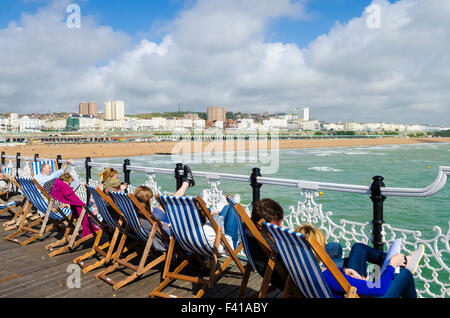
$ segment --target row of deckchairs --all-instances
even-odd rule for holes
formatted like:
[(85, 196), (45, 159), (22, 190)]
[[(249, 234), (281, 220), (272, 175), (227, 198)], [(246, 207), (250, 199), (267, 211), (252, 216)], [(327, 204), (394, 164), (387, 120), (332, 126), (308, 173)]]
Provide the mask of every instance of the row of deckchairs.
[[(263, 222), (254, 224), (241, 205), (235, 202), (227, 195), (227, 200), (239, 218), (239, 228), (240, 242), (236, 249), (230, 246), (201, 197), (177, 197), (156, 195), (157, 199), (170, 219), (171, 233), (167, 233), (163, 230), (161, 222), (131, 194), (116, 192), (106, 193), (87, 184), (86, 188), (99, 211), (96, 217), (86, 205), (82, 215), (86, 213), (100, 226), (92, 246), (88, 252), (73, 261), (82, 268), (83, 274), (102, 267), (96, 277), (110, 284), (116, 290), (139, 278), (148, 271), (164, 263), (162, 283), (150, 293), (150, 297), (177, 297), (163, 291), (175, 280), (183, 280), (200, 286), (194, 297), (202, 297), (207, 289), (213, 286), (216, 280), (225, 272), (242, 276), (242, 281), (238, 296), (246, 296), (248, 282), (251, 272), (256, 270), (245, 234), (245, 228), (251, 232), (268, 257), (268, 262), (260, 290), (251, 296), (264, 297), (275, 287), (270, 286), (272, 272), (277, 271), (285, 282), (283, 297), (293, 296), (310, 298), (334, 296), (326, 283), (319, 265), (314, 256), (313, 251), (317, 254), (344, 290), (347, 297), (357, 297), (356, 291), (348, 283), (324, 250), (312, 236), (307, 239), (301, 234)], [(30, 233), (34, 235), (21, 244), (27, 244), (43, 236), (63, 220), (67, 224), (63, 239), (45, 247), (50, 250), (49, 256), (54, 256), (71, 250), (92, 237), (75, 240), (83, 217), (75, 221), (70, 212), (53, 205), (53, 200), (33, 179), (17, 178), (13, 180), (27, 198), (23, 211), (24, 216), (18, 230), (6, 239), (17, 241), (16, 237), (25, 233)], [(215, 243), (212, 247), (206, 239), (200, 214), (205, 215), (217, 234)], [(210, 275), (194, 275), (182, 272), (190, 265), (202, 267)], [(26, 215), (32, 205), (41, 213), (38, 219), (26, 224)], [(168, 251), (161, 252), (152, 248), (155, 237), (168, 244)], [(112, 279), (111, 273), (125, 269), (131, 270), (131, 274), (119, 281)], [(218, 252), (220, 243), (224, 245), (229, 256), (220, 264)], [(139, 216), (146, 218), (153, 227), (149, 233), (142, 227)], [(278, 253), (271, 249), (262, 233), (272, 240), (278, 249)], [(237, 255), (243, 248), (247, 258), (245, 267)], [(226, 269), (234, 261), (239, 271), (235, 273)], [(53, 251), (55, 247), (65, 243), (65, 246)], [(138, 265), (131, 260), (138, 259)], [(209, 264), (203, 263), (205, 259), (209, 260)], [(40, 231), (33, 229), (39, 225)], [(90, 259), (97, 259), (92, 264)]]

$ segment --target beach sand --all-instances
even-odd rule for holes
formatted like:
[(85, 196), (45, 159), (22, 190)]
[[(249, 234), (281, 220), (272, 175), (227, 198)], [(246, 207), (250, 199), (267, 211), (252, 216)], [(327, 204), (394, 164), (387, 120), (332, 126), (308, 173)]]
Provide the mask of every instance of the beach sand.
[(57, 155), (61, 155), (65, 159), (79, 159), (89, 157), (93, 158), (110, 157), (126, 157), (147, 155), (163, 153), (163, 154), (197, 152), (195, 151), (212, 152), (216, 152), (240, 150), (275, 149), (327, 148), (359, 146), (371, 146), (448, 142), (450, 142), (450, 138), (381, 138), (377, 139), (336, 139), (280, 140), (276, 143), (262, 141), (260, 145), (256, 142), (233, 142), (229, 143), (220, 141), (192, 143), (188, 142), (157, 142), (137, 143), (69, 144), (61, 144), (51, 145), (41, 144), (1, 147), (1, 151), (5, 151), (6, 155), (15, 155), (18, 153), (25, 157), (33, 157), (36, 153), (41, 158), (56, 158)]

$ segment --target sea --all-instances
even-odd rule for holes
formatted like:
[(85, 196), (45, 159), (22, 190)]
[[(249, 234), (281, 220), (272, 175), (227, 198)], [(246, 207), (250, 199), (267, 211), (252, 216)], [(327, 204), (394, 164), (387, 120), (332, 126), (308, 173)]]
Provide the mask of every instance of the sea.
[[(450, 166), (450, 143), (422, 143), (405, 145), (385, 145), (381, 146), (307, 149), (292, 149), (278, 150), (277, 169), (273, 174), (262, 174), (267, 177), (370, 186), (374, 176), (382, 176), (386, 187), (413, 188), (424, 188), (432, 184), (438, 175), (440, 166)], [(384, 203), (384, 221), (392, 227), (421, 232), (418, 237), (422, 240), (430, 240), (440, 245), (439, 252), (446, 266), (450, 267), (450, 256), (448, 252), (448, 241), (442, 238), (449, 232), (450, 218), (450, 179), (442, 190), (433, 196), (424, 198), (396, 197), (388, 197)], [(188, 155), (183, 158), (173, 158), (167, 155), (153, 155), (134, 157), (92, 159), (96, 162), (120, 164), (126, 159), (130, 159), (131, 165), (174, 169), (177, 162), (183, 159), (188, 163), (195, 175), (195, 171), (237, 174), (250, 176), (253, 168), (259, 165), (249, 161), (252, 155), (248, 152), (234, 152), (235, 162), (206, 162), (205, 157), (195, 160), (194, 155)], [(332, 212), (331, 218), (337, 225), (341, 219), (360, 223), (371, 222), (373, 218), (372, 202), (368, 194), (354, 194), (328, 191), (324, 191), (321, 195), (315, 198), (316, 203), (321, 204), (324, 213)], [(271, 198), (279, 202), (288, 216), (292, 207), (296, 208), (299, 201), (305, 201), (299, 188), (264, 185), (261, 189), (261, 198)], [(252, 190), (249, 182), (239, 182), (222, 180), (218, 187), (223, 193), (240, 194), (242, 203), (249, 204), (252, 199)], [(155, 179), (162, 191), (172, 192), (176, 190), (176, 181), (173, 175), (156, 175)], [(188, 190), (187, 195), (201, 195), (203, 189), (211, 187), (205, 178), (195, 178), (196, 185)], [(142, 172), (131, 172), (131, 184), (136, 186), (144, 183), (147, 178)], [(439, 276), (439, 280), (448, 282), (450, 273), (444, 270)], [(93, 178), (100, 172), (100, 168), (93, 168)], [(439, 295), (438, 287), (432, 285), (431, 290), (435, 290)], [(84, 175), (83, 169), (79, 170), (80, 177)], [(433, 266), (438, 265), (432, 260)]]

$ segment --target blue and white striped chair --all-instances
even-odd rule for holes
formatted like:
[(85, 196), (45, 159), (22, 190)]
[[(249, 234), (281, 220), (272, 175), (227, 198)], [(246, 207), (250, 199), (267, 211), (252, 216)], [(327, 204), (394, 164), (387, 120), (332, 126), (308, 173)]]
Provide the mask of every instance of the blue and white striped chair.
[[(239, 268), (239, 275), (243, 274), (245, 270), (243, 266), (238, 259), (237, 255), (242, 248), (242, 243), (234, 250), (225, 238), (201, 197), (176, 197), (164, 195), (156, 195), (157, 199), (168, 215), (170, 221), (172, 233), (167, 259), (163, 277), (166, 279), (149, 295), (152, 297), (175, 297), (175, 296), (160, 292), (173, 280), (178, 279), (202, 285), (195, 298), (203, 296), (205, 290), (213, 285), (218, 276), (225, 271), (226, 268), (233, 260)], [(198, 257), (206, 257), (210, 259), (210, 272), (209, 279), (184, 275), (178, 273), (189, 264), (191, 260), (185, 260), (172, 272), (169, 271), (171, 255), (175, 241), (186, 252)], [(204, 232), (201, 214), (205, 216), (206, 220), (210, 222), (216, 233), (216, 240), (213, 247), (209, 243)], [(222, 265), (217, 269), (218, 265), (218, 249), (222, 242), (229, 255)]]
[[(0, 192), (1, 195), (6, 194), (6, 198), (8, 198), (11, 190), (11, 181), (10, 181), (13, 176), (12, 175), (13, 169), (8, 167), (2, 166), (2, 170), (1, 173), (6, 176), (8, 180), (1, 180), (6, 183), (6, 187), (1, 191)], [(1, 205), (0, 206), (0, 210), (2, 210)], [(0, 202), (1, 203), (3, 204), (5, 202)]]
[(270, 289), (275, 290), (275, 287), (270, 288), (270, 282), (272, 273), (275, 268), (283, 279), (287, 281), (287, 273), (284, 267), (283, 268), (279, 262), (276, 262), (277, 254), (269, 245), (258, 228), (251, 219), (243, 207), (238, 203), (234, 201), (230, 195), (227, 195), (226, 198), (230, 206), (234, 208), (232, 213), (236, 213), (241, 222), (238, 222), (240, 240), (241, 242), (248, 261), (245, 270), (244, 275), (238, 295), (238, 297), (243, 297), (245, 294), (249, 278), (252, 271), (258, 272), (255, 265), (252, 255), (252, 252), (245, 233), (245, 229), (247, 228), (259, 244), (263, 252), (266, 254), (268, 261), (264, 278), (259, 291), (256, 295), (251, 295), (250, 297), (256, 296), (260, 298), (265, 298)]
[[(114, 258), (114, 264), (96, 276), (101, 279), (112, 285), (115, 291), (122, 287), (140, 277), (145, 273), (155, 267), (166, 259), (166, 251), (159, 251), (158, 256), (148, 264), (146, 264), (151, 248), (155, 239), (161, 240), (160, 242), (165, 241), (166, 244), (162, 243), (160, 245), (169, 245), (169, 235), (162, 230), (162, 223), (153, 215), (151, 211), (147, 211), (139, 201), (135, 198), (133, 194), (129, 194), (121, 192), (110, 191), (109, 195), (113, 200), (117, 207), (123, 215), (129, 228), (134, 232), (141, 243), (145, 244), (144, 250), (142, 251), (138, 267), (130, 263), (130, 260), (139, 254), (133, 253), (124, 258), (120, 258), (121, 253), (121, 249), (127, 237), (127, 232), (123, 233), (118, 249), (118, 253)], [(120, 264), (134, 271), (129, 276), (122, 280), (117, 282), (105, 276), (119, 268)], [(144, 229), (139, 218), (140, 213), (149, 221), (152, 226), (151, 232)]]
[(329, 257), (324, 249), (318, 242), (312, 234), (307, 239), (303, 234), (265, 222), (264, 221), (263, 225), (273, 239), (279, 251), (279, 253), (288, 271), (293, 283), (306, 298), (335, 298), (323, 275), (322, 271), (313, 253), (313, 249), (341, 286), (349, 298), (358, 297), (356, 293), (356, 289), (350, 285), (331, 259)]
[[(90, 185), (84, 185), (91, 196), (98, 212), (97, 216), (91, 215), (92, 219), (94, 219), (100, 228), (96, 235), (96, 238), (90, 251), (73, 260), (74, 263), (79, 265), (82, 269), (83, 273), (86, 273), (103, 265), (111, 261), (114, 256), (113, 252), (118, 238), (121, 232), (129, 231), (125, 229), (127, 225), (121, 212), (110, 199), (110, 198), (101, 191)], [(111, 234), (112, 234), (111, 239), (107, 242), (100, 246), (99, 245), (102, 237), (105, 232)], [(101, 257), (98, 261), (88, 266), (84, 261), (92, 257)], [(108, 205), (117, 213), (117, 217), (113, 216), (109, 210)]]
[(52, 173), (56, 171), (55, 166), (55, 164), (53, 160), (47, 160), (43, 161), (34, 161), (30, 163), (31, 165), (32, 176), (34, 177), (40, 174), (41, 174), (42, 165), (45, 164), (50, 164), (51, 168), (51, 173)]
[[(21, 224), (16, 232), (5, 239), (23, 245), (28, 244), (54, 229), (56, 225), (67, 221), (68, 223), (63, 238), (53, 243), (46, 246), (50, 257), (60, 254), (79, 245), (92, 237), (92, 234), (78, 240), (75, 240), (81, 225), (82, 218), (84, 217), (85, 209), (75, 225), (73, 221), (72, 209), (62, 207), (57, 207), (54, 203), (54, 199), (49, 196), (45, 191), (34, 179), (19, 177), (15, 179), (27, 199)], [(40, 215), (38, 219), (25, 226), (24, 222), (32, 205), (35, 207)], [(34, 234), (32, 237), (20, 243), (15, 237), (19, 235), (23, 235), (28, 233)], [(69, 243), (55, 251), (52, 250), (63, 243)], [(39, 230), (32, 228), (40, 223), (42, 224)], [(47, 225), (48, 221), (51, 221), (51, 225)], [(68, 235), (72, 232), (70, 240)]]

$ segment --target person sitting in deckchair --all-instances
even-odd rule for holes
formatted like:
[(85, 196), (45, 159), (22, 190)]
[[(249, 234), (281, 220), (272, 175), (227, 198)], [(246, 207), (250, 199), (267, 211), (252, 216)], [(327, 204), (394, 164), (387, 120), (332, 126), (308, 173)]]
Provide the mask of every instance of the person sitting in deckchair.
[[(272, 224), (279, 226), (283, 226), (284, 212), (282, 207), (275, 201), (269, 198), (265, 198), (255, 204), (252, 212), (251, 219), (255, 225), (262, 219), (263, 219)], [(263, 250), (258, 242), (248, 228), (246, 228), (245, 233), (247, 240), (256, 269), (261, 276), (264, 277), (269, 258)], [(270, 283), (279, 289), (284, 290), (285, 282), (277, 271), (273, 271)], [(277, 252), (278, 250), (271, 239), (263, 232), (261, 232), (262, 236), (273, 251)]]
[[(365, 264), (369, 261), (381, 266), (387, 254), (376, 249), (361, 243), (356, 243), (352, 247), (349, 257), (346, 263), (346, 268), (339, 268), (350, 285), (356, 287), (358, 295), (363, 296), (387, 298), (417, 298), (413, 275), (412, 274), (415, 270), (420, 259), (423, 254), (423, 246), (420, 246), (418, 250), (411, 255), (407, 256), (399, 253), (392, 256), (386, 269), (381, 275), (377, 281), (373, 282), (368, 281), (363, 275), (363, 269)], [(321, 230), (308, 224), (303, 224), (295, 229), (296, 232), (304, 234), (306, 238), (313, 234), (316, 239), (324, 249), (327, 241)], [(328, 269), (323, 268), (323, 274), (329, 286), (334, 293), (336, 297), (342, 297), (344, 292)], [(399, 274), (395, 274), (395, 268), (401, 267)], [(317, 260), (320, 265), (321, 262), (320, 258), (315, 254)]]
[(99, 174), (101, 184), (100, 182), (99, 188), (105, 191), (111, 190), (116, 191), (124, 191), (127, 189), (128, 185), (124, 182), (119, 181), (118, 171), (112, 168), (108, 168)]
[(0, 192), (2, 192), (7, 189), (8, 186), (9, 176), (3, 173), (3, 167), (0, 163)]
[[(74, 180), (72, 176), (68, 173), (64, 173), (57, 179), (56, 179), (50, 194), (53, 198), (62, 203), (70, 205), (72, 212), (77, 219), (81, 215), (83, 207), (86, 206), (84, 202), (80, 200), (73, 190), (70, 185)], [(90, 234), (95, 233), (98, 229), (91, 221), (86, 213), (82, 221), (82, 231), (81, 236), (84, 237)]]
[(49, 181), (55, 179), (59, 178), (65, 172), (69, 165), (70, 164), (72, 163), (72, 159), (68, 159), (62, 166), (61, 169), (56, 171), (52, 173), (52, 169), (51, 165), (47, 163), (43, 163), (41, 167), (41, 173), (35, 176), (34, 177), (35, 180), (42, 186)]

